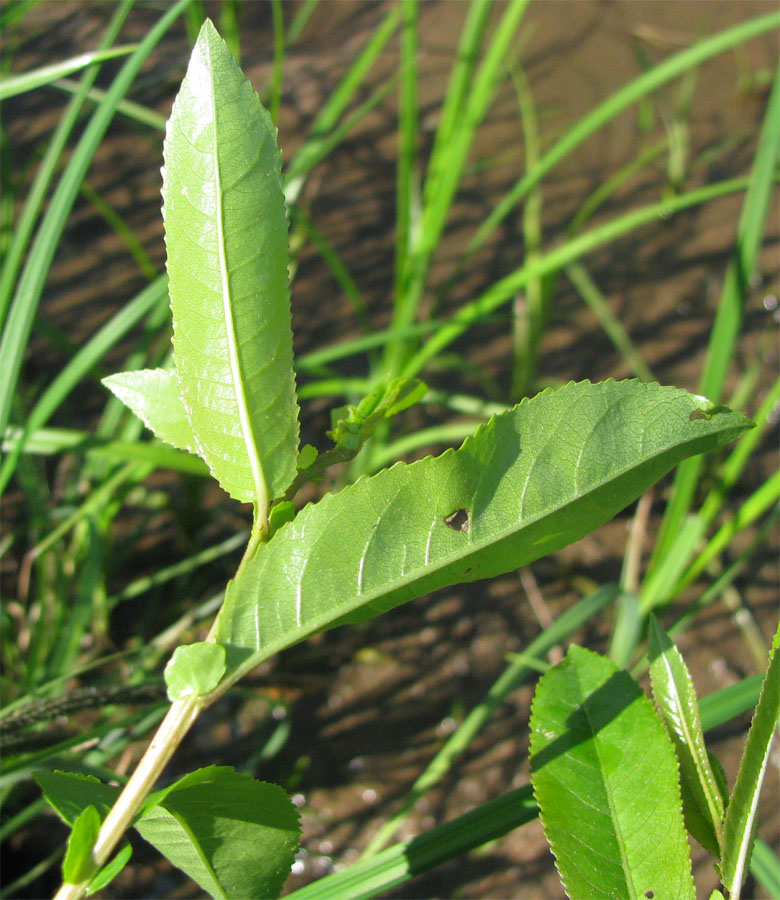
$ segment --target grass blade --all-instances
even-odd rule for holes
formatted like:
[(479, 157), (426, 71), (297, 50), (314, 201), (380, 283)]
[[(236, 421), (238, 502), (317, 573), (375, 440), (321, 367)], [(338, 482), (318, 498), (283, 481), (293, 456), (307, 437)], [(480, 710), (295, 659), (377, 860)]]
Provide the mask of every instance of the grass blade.
[(652, 372), (621, 322), (612, 312), (605, 298), (585, 267), (578, 263), (573, 263), (566, 268), (566, 274), (584, 301), (596, 318), (600, 326), (620, 354), (631, 373), (642, 380), (648, 382), (656, 380)]
[[(4, 323), (16, 279), (44, 199), (60, 159), (79, 114), (99, 71), (97, 66), (86, 71), (78, 84), (74, 83), (74, 96), (59, 121), (57, 127), (48, 144), (21, 212), (13, 228), (13, 236), (0, 272), (0, 323)], [(116, 39), (132, 7), (134, 0), (125, 0), (117, 8), (101, 40), (101, 47), (106, 48)]]
[[(315, 882), (287, 895), (288, 900), (363, 900), (394, 889), (416, 876), (501, 836), (535, 819), (538, 813), (531, 786), (527, 785), (479, 806), (464, 815)], [(708, 731), (754, 707), (758, 697), (762, 676), (756, 675), (702, 698), (700, 705), (703, 728)]]
[(28, 434), (44, 426), (66, 397), (105, 354), (113, 346), (142, 318), (167, 297), (167, 276), (159, 276), (155, 281), (107, 322), (75, 355), (44, 392), (28, 416), (12, 452), (5, 458), (0, 469), (0, 495), (4, 491), (12, 475)]
[(530, 281), (569, 264), (588, 252), (636, 228), (677, 212), (744, 189), (747, 183), (747, 179), (733, 179), (706, 186), (633, 211), (572, 238), (541, 257), (532, 265), (524, 265), (491, 286), (478, 298), (465, 305), (423, 345), (405, 366), (401, 374), (405, 377), (412, 377), (420, 373), (427, 363), (474, 324), (504, 304)]
[(88, 52), (75, 57), (15, 75), (8, 75), (0, 80), (0, 101), (33, 90), (79, 71), (89, 66), (132, 53), (138, 48), (138, 44), (131, 44)]
[[(448, 739), (413, 785), (398, 812), (380, 827), (362, 855), (367, 857), (375, 854), (384, 847), (398, 830), (417, 801), (450, 771), (457, 757), (463, 753), (492, 715), (512, 691), (537, 673), (521, 659), (511, 662), (487, 693), (483, 701), (471, 711), (458, 728)], [(522, 657), (543, 660), (549, 651), (589, 621), (617, 596), (618, 590), (614, 585), (606, 585), (590, 596), (581, 600), (557, 618), (553, 625), (529, 643)]]
[[(157, 468), (168, 469), (186, 474), (204, 477), (209, 475), (207, 466), (200, 458), (163, 444), (135, 441), (112, 440), (95, 437), (87, 432), (75, 430), (42, 428), (27, 435), (21, 452), (45, 456), (69, 452), (81, 454), (87, 457), (112, 462), (146, 462)], [(3, 453), (14, 453), (21, 436), (21, 428), (8, 428), (2, 444)]]
[[(735, 252), (727, 271), (708, 347), (704, 370), (700, 383), (700, 392), (715, 404), (720, 400), (727, 371), (730, 365), (742, 321), (742, 313), (749, 294), (750, 281), (756, 266), (774, 181), (780, 147), (780, 67), (777, 68), (737, 229)], [(674, 478), (671, 497), (664, 516), (648, 570), (650, 574), (670, 549), (690, 508), (702, 466), (701, 460), (690, 460), (680, 467)]]
[(734, 46), (780, 25), (780, 13), (771, 13), (740, 24), (706, 39), (666, 60), (648, 72), (626, 85), (598, 106), (571, 129), (544, 155), (537, 166), (523, 176), (479, 228), (469, 245), (469, 253), (473, 253), (482, 246), (493, 231), (507, 215), (545, 175), (587, 138), (625, 109), (675, 77)]
[(32, 246), (18, 284), (0, 344), (0, 356), (3, 360), (4, 377), (0, 386), (0, 433), (4, 433), (9, 420), (24, 352), (43, 288), (62, 232), (84, 176), (114, 114), (116, 106), (131, 85), (141, 66), (163, 35), (185, 8), (190, 0), (177, 0), (149, 31), (137, 49), (120, 70), (103, 102), (94, 113), (81, 138), (60, 181)]
[(780, 714), (780, 627), (778, 625), (773, 642), (766, 674), (746, 743), (736, 781), (726, 814), (724, 830), (724, 849), (721, 867), (721, 876), (732, 900), (739, 900), (742, 886), (750, 859), (755, 832), (759, 793), (768, 761), (772, 740)]
[(285, 196), (289, 204), (296, 201), (303, 187), (305, 173), (311, 169), (313, 165), (327, 154), (328, 138), (330, 134), (336, 127), (343, 112), (351, 101), (364, 78), (395, 31), (401, 18), (401, 7), (394, 4), (380, 26), (376, 30), (352, 66), (328, 100), (315, 121), (309, 139), (300, 149), (287, 167)]
[[(414, 322), (423, 291), (430, 260), (438, 244), (453, 202), (476, 130), (489, 109), (514, 36), (527, 6), (528, 0), (511, 0), (505, 7), (504, 12), (468, 94), (464, 99), (464, 108), (457, 127), (451, 130), (447, 152), (446, 165), (442, 165), (435, 176), (436, 193), (432, 197), (430, 190), (425, 190), (419, 237), (409, 261), (409, 271), (404, 281), (404, 293), (396, 299), (393, 312), (392, 328), (406, 328)], [(387, 347), (384, 362), (384, 377), (393, 377), (398, 374), (407, 354), (404, 345), (394, 342)]]

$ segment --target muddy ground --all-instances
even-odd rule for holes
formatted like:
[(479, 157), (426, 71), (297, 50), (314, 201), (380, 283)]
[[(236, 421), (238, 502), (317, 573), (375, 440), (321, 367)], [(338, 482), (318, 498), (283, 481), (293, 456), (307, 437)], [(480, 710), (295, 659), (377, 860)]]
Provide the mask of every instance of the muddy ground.
[[(284, 693), (242, 687), (210, 710), (171, 767), (171, 777), (209, 763), (244, 765), (270, 732), (274, 714), (289, 717), (290, 737), (275, 759), (255, 764), (252, 775), (285, 784), (301, 805), (305, 842), (290, 889), (352, 861), (398, 804), (446, 737), (503, 671), (505, 652), (523, 650), (541, 627), (525, 596), (529, 586), (551, 616), (571, 605), (583, 584), (618, 580), (631, 512), (528, 572), (423, 598), (359, 628), (332, 632), (284, 654), (270, 673)], [(641, 230), (587, 257), (588, 268), (660, 381), (695, 391), (742, 199), (736, 194)], [(544, 143), (638, 73), (631, 42), (638, 39), (654, 61), (698, 39), (773, 8), (766, 2), (533, 2), (524, 20), (522, 60), (538, 107)], [(363, 293), (374, 328), (388, 323), (393, 267), (395, 98), (392, 92), (331, 157), (314, 170), (303, 196), (310, 215), (341, 255)], [(690, 112), (691, 185), (748, 173), (768, 92), (762, 77), (777, 61), (777, 35), (770, 33), (701, 67)], [(76, 344), (91, 334), (144, 285), (143, 277), (116, 236), (88, 202), (80, 200), (63, 239), (40, 313)], [(279, 142), (289, 160), (326, 98), (387, 9), (387, 3), (324, 2), (286, 62)], [(400, 836), (411, 836), (527, 781), (527, 722), (532, 685), (515, 692), (447, 778), (418, 805)], [(560, 898), (563, 894), (539, 825), (534, 823), (394, 891), (393, 897)], [(165, 262), (159, 205), (161, 136), (121, 118), (113, 125), (89, 174), (89, 182), (124, 216), (157, 266)], [(644, 134), (636, 109), (621, 116), (569, 156), (544, 182), (544, 241), (552, 247), (585, 197), (662, 133), (661, 118), (675, 102), (676, 84), (656, 97), (651, 133)], [(522, 172), (522, 138), (515, 95), (507, 84), (481, 132), (474, 157), (491, 162), (472, 170), (433, 268), (433, 283), (444, 283), (473, 228)], [(566, 280), (561, 279), (540, 356), (541, 383), (626, 376), (628, 369)], [(307, 247), (301, 255), (292, 294), (297, 353), (319, 348), (360, 333), (352, 310), (320, 257)], [(29, 31), (18, 51), (19, 68), (69, 56), (94, 45), (110, 13), (110, 3), (47, 2), (29, 15)], [(728, 608), (716, 604), (679, 643), (703, 695), (758, 671)], [(778, 220), (775, 203), (738, 353), (740, 369), (761, 353), (767, 361), (750, 412), (777, 371), (776, 320)], [(423, 140), (429, 147), (465, 9), (454, 1), (422, 4), (421, 93)], [(511, 373), (510, 315), (504, 310), (456, 346), (475, 368), (455, 377), (458, 389), (507, 403)], [(41, 142), (55, 125), (64, 99), (47, 88), (10, 105), (6, 123), (24, 183)], [(511, 215), (436, 314), (445, 314), (523, 261), (521, 223)], [(183, 26), (174, 27), (145, 68), (133, 97), (167, 114), (189, 52)], [(200, 891), (137, 841), (135, 865), (106, 892), (112, 897), (198, 897)], [(768, 641), (777, 620), (777, 558), (774, 539), (736, 583), (742, 601)], [(260, 92), (271, 75), (270, 4), (250, 1), (242, 7), (244, 69)], [(129, 560), (135, 576), (185, 554), (181, 518), (163, 513)], [(664, 175), (652, 165), (620, 191), (604, 214), (610, 216), (657, 199)], [(202, 496), (215, 540), (245, 525), (247, 512), (210, 486)], [(54, 425), (91, 428), (105, 398), (92, 381), (61, 410)], [(40, 336), (33, 343), (25, 370), (26, 383), (43, 383), (63, 365), (59, 349)], [(740, 756), (743, 721), (718, 730), (712, 745), (732, 779)], [(303, 439), (322, 445), (330, 399), (302, 404)], [(777, 755), (773, 756), (761, 834), (777, 847)], [(774, 438), (745, 477), (737, 497), (747, 495), (778, 465)], [(139, 38), (158, 17), (162, 3), (143, 3), (131, 14), (123, 39)], [(112, 621), (112, 640), (119, 648), (126, 628), (155, 597), (122, 606)], [(603, 650), (611, 627), (607, 616), (576, 636), (579, 643)], [(30, 864), (40, 858), (41, 823), (16, 848)], [(398, 62), (394, 42), (372, 74), (372, 87), (390, 76)], [(704, 892), (718, 883), (711, 866), (695, 847), (698, 883)], [(233, 560), (209, 573), (198, 600), (223, 585)], [(668, 480), (655, 491), (646, 552), (650, 550)], [(158, 472), (150, 484), (178, 496), (178, 478)], [(128, 340), (105, 361), (106, 371), (116, 370), (132, 342)], [(433, 410), (405, 427), (453, 418), (444, 410)], [(453, 374), (432, 371), (428, 382), (453, 387)], [(62, 838), (52, 819), (46, 822), (54, 842)], [(11, 585), (16, 571), (6, 562), (5, 579)], [(360, 358), (345, 373), (362, 374)], [(31, 897), (53, 887), (40, 882)], [(298, 4), (284, 4), (286, 19)]]

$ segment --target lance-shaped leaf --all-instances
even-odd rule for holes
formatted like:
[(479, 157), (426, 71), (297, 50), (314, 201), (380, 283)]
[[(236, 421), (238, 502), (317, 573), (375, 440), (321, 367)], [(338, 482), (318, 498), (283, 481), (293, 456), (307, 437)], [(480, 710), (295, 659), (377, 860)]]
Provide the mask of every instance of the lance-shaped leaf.
[(573, 645), (562, 662), (544, 675), (536, 689), (531, 716), (531, 755), (532, 779), (544, 829), (567, 894), (572, 900), (661, 898), (695, 900), (688, 843), (684, 829), (675, 755), (649, 700), (628, 673), (596, 654)]
[(398, 464), (305, 508), (261, 547), (230, 586), (212, 635), (228, 649), (228, 677), (232, 680), (261, 658), (308, 635), (341, 622), (365, 619), (437, 588), (498, 575), (566, 546), (611, 518), (687, 455), (711, 449), (734, 438), (751, 425), (743, 415), (722, 410), (708, 419), (690, 416), (707, 403), (680, 390), (636, 381), (595, 383), (584, 382), (545, 392), (492, 419), (456, 450), (408, 465)]
[(270, 498), (281, 495), (294, 476), (298, 445), (298, 414), (292, 359), (292, 339), (287, 264), (287, 220), (282, 193), (280, 152), (276, 144), (276, 127), (209, 20), (201, 29), (167, 127), (164, 150), (163, 189), (168, 276), (174, 327), (173, 347), (181, 397), (200, 454), (223, 487), (236, 499), (256, 502), (265, 515)]
[(649, 644), (650, 672), (654, 698), (675, 750), (680, 767), (683, 808), (686, 826), (693, 836), (716, 858), (720, 858), (724, 805), (705, 745), (696, 693), (688, 668), (679, 652), (652, 615), (649, 627)]

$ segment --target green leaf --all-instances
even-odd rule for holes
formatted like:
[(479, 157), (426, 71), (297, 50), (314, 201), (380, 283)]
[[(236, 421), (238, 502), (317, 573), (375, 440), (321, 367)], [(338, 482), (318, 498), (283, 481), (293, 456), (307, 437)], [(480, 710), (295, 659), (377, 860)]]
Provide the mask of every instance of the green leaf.
[(283, 501), (274, 505), (271, 509), (269, 517), (269, 532), (271, 536), (283, 525), (292, 520), (295, 516), (297, 511), (295, 505), (290, 501)]
[(286, 794), (280, 787), (255, 780), (228, 767), (209, 767), (190, 774), (159, 794), (156, 803), (148, 806), (135, 825), (140, 834), (214, 897), (227, 900), (277, 897), (289, 873), (298, 844), (300, 829), (297, 811)]
[(101, 818), (94, 806), (89, 805), (80, 814), (74, 823), (67, 845), (66, 851), (62, 866), (63, 882), (67, 884), (74, 884), (79, 882), (89, 875), (90, 869), (94, 867), (91, 857), (91, 853), (101, 825)]
[(780, 716), (780, 625), (776, 631), (761, 692), (751, 725), (734, 787), (727, 811), (724, 826), (724, 845), (721, 868), (721, 878), (731, 898), (738, 898), (750, 861), (757, 819), (759, 793), (767, 766), (772, 739)]
[(90, 883), (85, 896), (89, 896), (104, 888), (122, 871), (129, 861), (132, 855), (132, 847), (129, 843), (125, 843), (118, 852), (95, 876)]
[(264, 519), (270, 500), (282, 494), (295, 475), (298, 446), (298, 410), (292, 361), (292, 338), (287, 265), (287, 220), (282, 192), (280, 152), (276, 144), (276, 127), (209, 20), (203, 24), (169, 120), (164, 150), (163, 190), (168, 276), (174, 327), (173, 347), (182, 400), (201, 454), (222, 486), (236, 499), (255, 502)]
[(72, 825), (89, 805), (93, 805), (104, 819), (119, 795), (119, 788), (104, 784), (93, 776), (59, 771), (50, 772), (41, 771), (33, 773), (33, 777), (42, 790), (47, 801), (67, 824)]
[(601, 898), (695, 898), (687, 838), (684, 831), (675, 755), (651, 704), (628, 673), (594, 653), (572, 645), (565, 659), (540, 679), (532, 707), (530, 752), (534, 790), (546, 836), (556, 857), (556, 865), (570, 900)]
[(318, 457), (318, 452), (316, 448), (309, 444), (305, 444), (300, 450), (297, 462), (297, 468), (300, 470), (306, 469), (312, 466)]
[(180, 396), (178, 379), (175, 372), (161, 369), (124, 372), (107, 377), (101, 380), (126, 406), (132, 410), (157, 437), (179, 449), (194, 453), (198, 452), (197, 443)]
[(204, 641), (177, 647), (165, 668), (164, 673), (168, 697), (172, 701), (181, 700), (187, 697), (197, 697), (205, 694), (214, 689), (222, 678), (226, 668), (226, 657), (225, 648), (216, 643)]
[(688, 454), (706, 451), (733, 439), (751, 424), (740, 413), (720, 413), (705, 421), (688, 418), (700, 402), (681, 390), (640, 383), (607, 381), (599, 384), (584, 382), (545, 392), (492, 419), (456, 450), (408, 465), (398, 464), (303, 509), (252, 557), (229, 587), (215, 627), (214, 638), (227, 646), (231, 681), (275, 651), (335, 624), (368, 618), (440, 587), (496, 576), (560, 549), (606, 522)]
[(687, 830), (716, 858), (720, 858), (724, 807), (717, 778), (713, 771), (705, 745), (696, 693), (690, 674), (679, 652), (651, 614), (649, 628), (650, 673), (654, 698), (675, 750), (680, 767), (683, 808)]

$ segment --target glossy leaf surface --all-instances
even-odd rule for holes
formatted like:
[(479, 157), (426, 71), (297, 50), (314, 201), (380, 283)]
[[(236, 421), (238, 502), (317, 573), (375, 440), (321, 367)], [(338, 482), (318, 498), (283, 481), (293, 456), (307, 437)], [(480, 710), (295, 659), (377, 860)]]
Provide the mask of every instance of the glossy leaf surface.
[(298, 414), (292, 359), (292, 340), (287, 263), (287, 220), (282, 192), (280, 152), (276, 144), (276, 127), (209, 20), (202, 27), (168, 124), (164, 149), (163, 190), (168, 274), (174, 329), (174, 355), (182, 400), (201, 455), (223, 487), (236, 499), (256, 502), (266, 513), (269, 499), (281, 495), (294, 476), (298, 447)]
[(634, 680), (610, 661), (580, 647), (570, 647), (565, 660), (542, 677), (536, 692), (531, 717), (531, 762), (534, 791), (544, 828), (565, 888), (570, 900), (662, 898), (691, 900), (695, 897), (687, 838), (683, 823), (675, 754), (651, 704)]
[(240, 666), (243, 672), (255, 661), (312, 633), (342, 622), (366, 619), (430, 591), (456, 583), (495, 576), (562, 548), (610, 519), (688, 454), (709, 450), (734, 438), (751, 424), (740, 414), (724, 411), (707, 419), (691, 418), (691, 412), (708, 404), (681, 390), (640, 383), (607, 381), (599, 384), (584, 382), (545, 392), (492, 419), (456, 450), (408, 465), (398, 464), (305, 508), (254, 555), (229, 588), (213, 636), (227, 647), (230, 678)]

